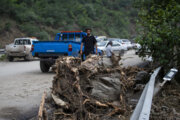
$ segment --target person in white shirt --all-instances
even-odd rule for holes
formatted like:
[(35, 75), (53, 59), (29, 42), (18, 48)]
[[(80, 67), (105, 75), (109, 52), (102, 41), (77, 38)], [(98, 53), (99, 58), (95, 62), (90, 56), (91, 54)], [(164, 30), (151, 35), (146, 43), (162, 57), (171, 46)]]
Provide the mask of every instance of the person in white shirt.
[(113, 53), (112, 46), (112, 41), (108, 42), (106, 49), (106, 54), (108, 58), (112, 58), (111, 57)]

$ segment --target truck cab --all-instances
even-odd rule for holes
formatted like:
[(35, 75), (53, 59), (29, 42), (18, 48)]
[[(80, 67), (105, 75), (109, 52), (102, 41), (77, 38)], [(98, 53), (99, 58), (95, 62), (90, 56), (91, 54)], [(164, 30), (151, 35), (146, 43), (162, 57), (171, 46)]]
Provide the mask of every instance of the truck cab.
[[(60, 56), (71, 56), (78, 57), (79, 55), (81, 44), (82, 39), (87, 35), (85, 32), (81, 31), (61, 31), (61, 32), (56, 34), (54, 41), (37, 41), (33, 42), (32, 53), (33, 56), (35, 57), (39, 57), (40, 59), (40, 67), (42, 72), (48, 72), (50, 68), (55, 62), (56, 59)], [(99, 54), (101, 54), (101, 52), (102, 51), (98, 50)]]

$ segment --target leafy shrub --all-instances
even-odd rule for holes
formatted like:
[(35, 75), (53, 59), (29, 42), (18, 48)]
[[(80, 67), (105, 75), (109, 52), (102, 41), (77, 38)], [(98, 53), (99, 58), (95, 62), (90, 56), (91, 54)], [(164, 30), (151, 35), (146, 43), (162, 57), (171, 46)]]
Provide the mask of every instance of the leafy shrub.
[(40, 32), (40, 29), (36, 26), (32, 24), (28, 24), (30, 23), (26, 24), (23, 24), (19, 26), (21, 31), (25, 32), (25, 34), (26, 32), (28, 36), (35, 36), (37, 32)]
[(11, 23), (7, 22), (4, 27), (5, 30), (8, 31), (9, 31), (11, 27)]
[(7, 56), (6, 55), (2, 55), (1, 57), (0, 55), (0, 61), (3, 61), (7, 59)]
[(46, 31), (42, 31), (37, 33), (36, 34), (35, 36), (40, 40), (50, 40), (50, 36)]
[[(36, 26), (49, 26), (56, 30), (60, 28), (60, 30), (73, 30), (81, 28), (83, 31), (87, 27), (93, 28), (97, 30), (96, 35), (102, 35), (102, 33), (106, 33), (112, 37), (119, 37), (121, 38), (127, 36), (128, 38), (131, 34), (124, 35), (124, 33), (129, 33), (133, 27), (129, 27), (130, 21), (135, 17), (136, 12), (132, 6), (133, 1), (129, 0), (112, 0), (108, 1), (98, 0), (91, 0), (87, 1), (79, 0), (0, 0), (0, 14), (5, 14), (10, 17), (17, 21), (21, 29), (29, 35), (33, 35), (37, 32), (43, 31)], [(45, 34), (44, 32), (40, 34)], [(42, 30), (45, 31), (47, 30)]]
[[(159, 64), (167, 67), (178, 66), (180, 65), (180, 38), (180, 28), (178, 24), (179, 24), (180, 14), (180, 2), (177, 0), (160, 1), (152, 0), (150, 1), (146, 1), (138, 3), (137, 6), (140, 9), (139, 14), (139, 23), (140, 27), (139, 36), (137, 40), (142, 46), (141, 51), (141, 55), (144, 56), (148, 54), (148, 55), (153, 57), (154, 62), (161, 63)], [(152, 52), (147, 52), (150, 51)]]

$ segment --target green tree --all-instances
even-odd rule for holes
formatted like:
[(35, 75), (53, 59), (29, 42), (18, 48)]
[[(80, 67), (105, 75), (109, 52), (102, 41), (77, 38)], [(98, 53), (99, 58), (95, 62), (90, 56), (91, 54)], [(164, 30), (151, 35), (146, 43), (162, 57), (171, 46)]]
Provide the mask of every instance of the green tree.
[(138, 22), (140, 27), (139, 28), (139, 34), (137, 40), (142, 46), (140, 55), (143, 56), (148, 55), (153, 57), (154, 62), (158, 63), (166, 67), (179, 66), (180, 66), (180, 14), (180, 1), (178, 0), (137, 0), (135, 5), (138, 9), (139, 7), (139, 17)]

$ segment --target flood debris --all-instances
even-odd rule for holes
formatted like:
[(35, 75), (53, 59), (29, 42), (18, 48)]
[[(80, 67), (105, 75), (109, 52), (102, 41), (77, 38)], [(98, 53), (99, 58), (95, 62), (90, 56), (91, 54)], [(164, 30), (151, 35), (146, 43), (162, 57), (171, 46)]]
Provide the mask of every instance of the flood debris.
[(126, 93), (134, 87), (136, 75), (139, 71), (142, 71), (142, 68), (132, 67), (125, 68), (121, 68), (119, 65), (110, 67), (105, 67), (98, 61), (101, 61), (101, 57), (95, 56), (97, 55), (93, 55), (88, 57), (86, 61), (82, 62), (80, 58), (68, 57), (64, 57), (57, 59), (56, 64), (56, 68), (55, 70), (56, 74), (54, 78), (52, 88), (51, 99), (47, 101), (46, 105), (46, 109), (53, 109), (51, 113), (48, 114), (49, 119), (58, 120), (100, 120), (98, 119), (105, 120), (119, 120), (128, 119), (132, 110), (130, 104), (127, 103)]
[(180, 88), (179, 84), (175, 81), (169, 84), (165, 85), (162, 89), (155, 97), (153, 101), (151, 112), (151, 114), (150, 119), (153, 120), (179, 120), (180, 118)]
[[(46, 113), (45, 115), (46, 111), (44, 107), (46, 95), (46, 92), (44, 92), (42, 96), (42, 97), (39, 109), (38, 116), (38, 120), (46, 120), (47, 118)], [(43, 114), (44, 114), (44, 115), (43, 116)]]

